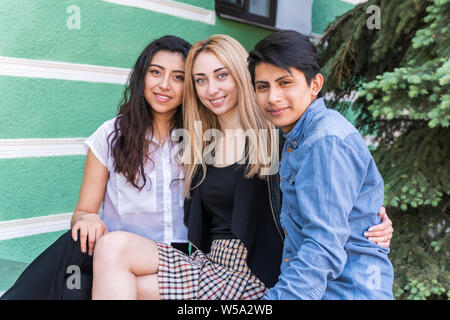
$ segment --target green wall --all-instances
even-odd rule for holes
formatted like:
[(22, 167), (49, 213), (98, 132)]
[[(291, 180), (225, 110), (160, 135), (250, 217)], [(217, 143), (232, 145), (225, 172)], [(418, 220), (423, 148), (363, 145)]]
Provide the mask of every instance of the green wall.
[(195, 6), (200, 7), (211, 10), (214, 10), (214, 1), (206, 0), (186, 0), (182, 1), (176, 0), (179, 2), (183, 2), (187, 4)]
[(318, 34), (322, 34), (330, 23), (337, 17), (341, 15), (349, 10), (354, 7), (352, 4), (338, 0), (314, 0), (313, 4), (312, 15), (312, 32)]
[(18, 77), (0, 76), (0, 86), (2, 93), (2, 98), (0, 102), (0, 114), (7, 116), (0, 118), (0, 139), (21, 138), (53, 138), (76, 137), (86, 137), (93, 133), (98, 126), (105, 120), (115, 116), (118, 104), (124, 89), (122, 85), (102, 83), (48, 79), (26, 78)]
[[(60, 236), (68, 230), (63, 230), (65, 231), (61, 231), (43, 234), (30, 236), (14, 239), (6, 240), (2, 240), (0, 248), (0, 259), (7, 259), (11, 261), (15, 261), (27, 263), (31, 262)], [(3, 278), (3, 273), (0, 278)], [(0, 286), (0, 290), (2, 289)]]
[[(225, 33), (234, 37), (249, 49), (259, 40), (270, 32), (267, 30), (218, 18), (215, 26), (146, 10), (138, 8), (128, 7), (101, 1), (83, 0), (21, 0), (1, 0), (0, 20), (2, 25), (0, 31), (1, 55), (5, 56), (59, 61), (108, 66), (131, 68), (138, 55), (149, 42), (163, 35), (170, 34), (180, 36), (188, 41), (193, 42), (203, 39), (215, 33)], [(81, 22), (80, 29), (68, 29), (66, 23), (71, 14), (66, 13), (66, 9), (71, 5), (77, 5), (80, 9)], [(189, 3), (212, 2), (206, 1), (186, 1)]]
[(20, 218), (27, 218), (60, 213), (71, 212), (75, 207), (80, 189), (84, 164), (84, 156), (62, 156), (59, 157), (21, 158), (17, 159), (0, 159), (0, 175), (2, 182), (0, 185), (0, 193), (2, 196), (2, 201), (0, 201), (0, 221), (10, 220)]

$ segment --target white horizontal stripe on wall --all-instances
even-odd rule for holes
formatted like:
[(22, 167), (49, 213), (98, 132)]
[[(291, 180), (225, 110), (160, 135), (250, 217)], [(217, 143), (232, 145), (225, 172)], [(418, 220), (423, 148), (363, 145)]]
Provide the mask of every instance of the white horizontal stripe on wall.
[[(87, 155), (86, 147), (84, 145), (85, 138), (57, 138), (55, 139), (0, 139), (0, 159), (28, 158), (33, 157), (71, 156), (76, 155)], [(364, 136), (363, 138), (368, 146), (378, 146), (375, 142), (375, 136)]]
[(12, 220), (4, 221), (0, 221), (0, 240), (5, 240), (52, 232), (66, 230), (70, 229), (70, 222), (72, 213), (63, 213), (59, 214), (23, 219)]
[(367, 0), (341, 0), (341, 1), (349, 3), (356, 5), (363, 2), (367, 2)]
[(60, 156), (83, 155), (87, 154), (84, 145), (85, 138), (54, 138), (52, 139), (0, 139), (0, 159), (22, 158), (31, 157), (41, 157)]
[(212, 25), (215, 25), (215, 21), (216, 17), (215, 11), (206, 9), (191, 5), (175, 1), (167, 0), (102, 0), (102, 1), (121, 5), (139, 8), (182, 18), (201, 22)]
[(54, 79), (80, 81), (108, 83), (119, 84), (126, 84), (131, 69), (112, 67), (83, 64), (79, 64), (53, 61), (37, 60), (0, 56), (0, 75), (37, 78)]

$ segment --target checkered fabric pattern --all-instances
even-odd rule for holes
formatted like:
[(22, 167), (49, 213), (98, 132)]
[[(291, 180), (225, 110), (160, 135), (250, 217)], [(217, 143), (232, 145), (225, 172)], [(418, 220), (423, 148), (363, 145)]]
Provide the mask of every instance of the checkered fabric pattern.
[(160, 296), (161, 300), (257, 300), (263, 297), (267, 289), (262, 281), (255, 277), (246, 264), (247, 250), (239, 239), (222, 239), (213, 241), (210, 253), (206, 254), (200, 250), (195, 251), (190, 257), (178, 250), (163, 243), (157, 243), (159, 255), (158, 277)]

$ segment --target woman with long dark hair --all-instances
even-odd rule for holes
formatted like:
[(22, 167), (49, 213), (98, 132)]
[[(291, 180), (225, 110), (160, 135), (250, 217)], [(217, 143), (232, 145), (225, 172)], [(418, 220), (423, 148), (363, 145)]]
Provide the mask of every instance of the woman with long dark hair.
[[(58, 239), (29, 265), (10, 289), (3, 295), (1, 299), (90, 299), (92, 284), (92, 257), (97, 240), (109, 231), (126, 231), (172, 245), (187, 253), (187, 230), (183, 223), (184, 179), (182, 167), (174, 161), (175, 143), (170, 139), (175, 129), (182, 127), (182, 103), (185, 61), (191, 46), (187, 41), (174, 36), (165, 36), (150, 43), (140, 55), (132, 71), (121, 102), (117, 117), (102, 124), (86, 142), (88, 149), (79, 199), (71, 220), (71, 229)], [(98, 212), (103, 201), (103, 213), (101, 217)]]

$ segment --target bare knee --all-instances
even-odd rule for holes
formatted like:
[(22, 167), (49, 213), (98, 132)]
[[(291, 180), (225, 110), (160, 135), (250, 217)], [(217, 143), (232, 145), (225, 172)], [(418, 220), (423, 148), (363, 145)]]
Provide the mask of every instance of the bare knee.
[(109, 232), (105, 234), (98, 239), (95, 244), (94, 253), (94, 266), (104, 265), (108, 265), (111, 267), (123, 261), (124, 254), (127, 252), (127, 248), (129, 241), (127, 241), (128, 237), (128, 233), (121, 231), (115, 231), (113, 232)]

